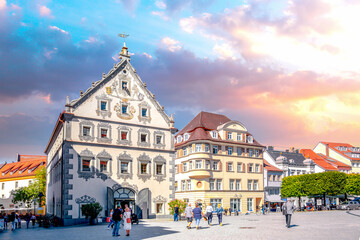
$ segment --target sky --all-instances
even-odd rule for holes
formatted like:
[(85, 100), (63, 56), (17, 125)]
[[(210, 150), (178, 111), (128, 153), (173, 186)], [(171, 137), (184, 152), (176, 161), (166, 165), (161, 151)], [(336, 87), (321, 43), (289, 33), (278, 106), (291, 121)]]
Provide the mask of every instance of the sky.
[(23, 1), (0, 0), (0, 162), (16, 160), (17, 154), (43, 154), (45, 148), (60, 112), (64, 110), (66, 96), (75, 99), (95, 81), (100, 80), (103, 72), (108, 72), (118, 60), (117, 55), (124, 41), (116, 35), (124, 32), (130, 35), (125, 41), (131, 55), (131, 63), (168, 114), (174, 113), (176, 128), (181, 129), (202, 110), (225, 115), (244, 124), (261, 144), (284, 148), (293, 146), (299, 148), (312, 148), (320, 141), (331, 141), (349, 143), (356, 146), (360, 145), (360, 67), (358, 59), (360, 55), (358, 24), (360, 20), (360, 2), (355, 0), (207, 0), (105, 0), (101, 1), (67, 0), (59, 1), (43, 0)]

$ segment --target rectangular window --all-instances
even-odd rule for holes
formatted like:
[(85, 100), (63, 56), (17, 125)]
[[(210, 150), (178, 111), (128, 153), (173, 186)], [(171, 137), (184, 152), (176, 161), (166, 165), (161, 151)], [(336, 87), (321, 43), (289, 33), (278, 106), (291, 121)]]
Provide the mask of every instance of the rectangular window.
[(128, 107), (127, 105), (122, 105), (122, 114), (127, 114), (128, 113), (128, 109), (127, 111)]
[(107, 138), (108, 137), (107, 133), (108, 135), (108, 129), (101, 129), (101, 138)]
[(121, 131), (121, 140), (128, 140), (128, 132), (126, 131)]
[(187, 147), (183, 148), (183, 154), (184, 156), (187, 155), (187, 148), (185, 148)]
[(201, 144), (196, 144), (195, 147), (195, 152), (201, 152), (202, 148)]
[(182, 180), (181, 183), (181, 187), (182, 191), (185, 191), (186, 185), (185, 180)]
[(242, 148), (238, 147), (237, 150), (237, 155), (240, 156), (241, 156), (243, 152)]
[(237, 179), (236, 182), (236, 190), (241, 190), (241, 180)]
[(260, 166), (261, 165), (257, 164), (255, 166), (255, 172), (260, 172)]
[(186, 172), (187, 170), (187, 163), (185, 163), (187, 162), (183, 163), (183, 171)]
[(233, 133), (229, 132), (227, 134), (227, 139), (231, 140), (232, 138), (232, 134)]
[(213, 145), (213, 154), (218, 154), (218, 146), (217, 145)]
[(122, 88), (123, 90), (127, 90), (128, 88), (128, 82), (126, 81), (122, 81)]
[(253, 155), (253, 149), (248, 149), (249, 157), (252, 157)]
[(218, 162), (216, 161), (214, 162), (213, 163), (213, 170), (216, 170), (214, 171), (218, 170)]
[(157, 135), (156, 138), (156, 144), (162, 144), (162, 136), (161, 135)]
[(142, 117), (147, 117), (147, 108), (142, 108), (142, 112), (141, 110)]
[(191, 180), (187, 180), (187, 190), (191, 190)]
[(217, 179), (216, 182), (216, 189), (218, 190), (222, 190), (222, 180), (221, 179)]
[(193, 168), (192, 161), (189, 161), (189, 170), (193, 170), (191, 169)]
[(209, 144), (205, 144), (205, 152), (209, 152), (210, 150)]
[(253, 164), (251, 162), (249, 165), (249, 172), (253, 172)]
[(241, 134), (237, 134), (237, 141), (241, 141), (242, 139), (242, 135)]
[(156, 206), (156, 213), (160, 214), (163, 213), (163, 203), (157, 203)]
[(195, 169), (201, 169), (202, 167), (202, 160), (196, 160), (195, 163)]
[(271, 174), (267, 175), (269, 176), (269, 182), (272, 182), (273, 180), (273, 175), (269, 175)]
[(230, 162), (228, 164), (228, 170), (227, 168), (228, 172), (232, 172), (233, 170), (233, 164), (234, 163)]
[(84, 126), (83, 129), (83, 136), (90, 136), (90, 132), (91, 128), (86, 126)]
[(158, 175), (162, 175), (163, 173), (163, 164), (156, 164), (156, 174)]
[(217, 132), (216, 131), (212, 131), (212, 138), (217, 138)]
[(252, 198), (248, 198), (247, 201), (247, 210), (249, 211), (253, 211), (253, 199)]
[(107, 169), (108, 161), (100, 161), (100, 172), (107, 172)]
[(227, 147), (227, 151), (228, 155), (232, 155), (232, 147)]
[(254, 180), (253, 183), (253, 190), (259, 190), (258, 181), (259, 180)]
[(2, 199), (6, 198), (5, 197), (4, 193), (3, 195), (2, 193)]
[(248, 190), (252, 190), (252, 180), (248, 180)]
[(178, 182), (176, 180), (174, 186), (175, 184), (175, 191), (178, 191)]
[(2, 190), (6, 189), (5, 188), (5, 183), (2, 183)]
[(146, 163), (141, 163), (141, 168), (140, 166), (141, 170), (141, 174), (147, 174), (148, 173), (147, 169), (147, 165), (149, 164)]
[(234, 211), (238, 211), (241, 210), (241, 199), (237, 198), (238, 199), (230, 199), (230, 206)]
[(221, 205), (222, 203), (222, 199), (210, 199), (210, 203), (213, 208), (214, 212), (220, 203)]
[(237, 172), (242, 172), (242, 163), (237, 163)]
[(121, 162), (121, 173), (124, 174), (129, 173), (129, 163), (127, 162)]
[(82, 161), (82, 171), (90, 171), (90, 160), (84, 159)]
[(140, 142), (142, 143), (147, 142), (147, 134), (141, 134), (140, 137)]
[(107, 109), (107, 102), (105, 101), (101, 101), (101, 109), (102, 111), (106, 111)]
[(234, 179), (230, 179), (229, 184), (229, 188), (230, 190), (234, 190), (234, 186), (235, 182)]
[(206, 167), (205, 165), (206, 169), (210, 169), (210, 161), (208, 160), (205, 161)]
[(209, 186), (210, 190), (215, 190), (215, 180), (214, 179), (210, 179), (209, 182)]
[(255, 157), (259, 157), (260, 153), (260, 151), (256, 149), (255, 152)]
[(16, 180), (15, 184), (15, 188), (18, 188), (18, 182)]

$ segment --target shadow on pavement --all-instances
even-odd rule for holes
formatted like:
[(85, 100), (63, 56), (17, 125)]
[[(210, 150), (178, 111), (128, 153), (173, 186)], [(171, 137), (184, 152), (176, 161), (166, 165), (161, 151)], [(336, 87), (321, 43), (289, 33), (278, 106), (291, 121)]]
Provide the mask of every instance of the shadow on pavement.
[(360, 215), (349, 212), (347, 212), (347, 214), (355, 216), (360, 217)]
[(299, 225), (290, 225), (289, 229), (290, 228), (297, 227)]

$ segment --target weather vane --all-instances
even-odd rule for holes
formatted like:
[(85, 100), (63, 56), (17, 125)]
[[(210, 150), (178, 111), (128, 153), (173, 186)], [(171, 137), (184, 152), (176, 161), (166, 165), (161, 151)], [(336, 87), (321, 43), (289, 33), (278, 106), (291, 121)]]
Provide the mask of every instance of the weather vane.
[(119, 37), (123, 38), (124, 42), (124, 46), (125, 44), (125, 38), (129, 37), (129, 34), (125, 34), (125, 32), (121, 33), (123, 34), (118, 34)]

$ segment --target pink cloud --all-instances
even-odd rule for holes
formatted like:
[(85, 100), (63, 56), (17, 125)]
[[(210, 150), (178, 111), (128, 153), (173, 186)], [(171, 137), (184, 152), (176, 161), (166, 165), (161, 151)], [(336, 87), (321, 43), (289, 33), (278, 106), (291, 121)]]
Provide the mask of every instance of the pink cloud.
[(46, 95), (40, 95), (39, 97), (43, 100), (48, 104), (52, 104), (51, 98), (51, 94), (50, 93)]
[(0, 0), (0, 10), (2, 10), (6, 9), (6, 3), (7, 5), (6, 0)]
[(42, 5), (40, 6), (39, 7), (39, 12), (40, 16), (52, 18), (54, 17), (51, 15), (51, 10), (47, 7), (43, 5)]
[(48, 27), (52, 30), (58, 31), (64, 34), (70, 34), (68, 32), (56, 26), (50, 26)]

